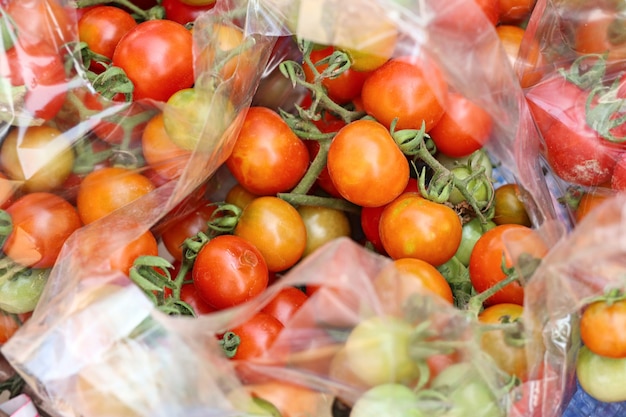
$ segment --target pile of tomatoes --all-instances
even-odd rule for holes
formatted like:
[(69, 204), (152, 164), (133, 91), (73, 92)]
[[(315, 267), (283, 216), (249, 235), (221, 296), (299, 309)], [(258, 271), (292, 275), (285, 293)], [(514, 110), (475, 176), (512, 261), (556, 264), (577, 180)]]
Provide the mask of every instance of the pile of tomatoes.
[[(392, 19), (378, 18), (377, 33), (363, 32), (374, 40), (363, 44), (322, 44), (295, 36), (280, 36), (270, 51), (258, 37), (247, 36), (239, 26), (247, 9), (209, 0), (116, 1), (78, 0), (75, 8), (55, 0), (15, 0), (2, 3), (4, 53), (0, 55), (0, 70), (11, 91), (11, 115), (6, 117), (0, 150), (2, 266), (0, 289), (2, 343), (28, 321), (55, 266), (67, 255), (81, 257), (86, 273), (116, 274), (140, 287), (162, 313), (197, 317), (199, 322), (228, 311), (254, 305), (254, 312), (219, 330), (214, 339), (246, 390), (266, 410), (287, 417), (306, 413), (363, 417), (378, 409), (392, 415), (439, 415), (532, 416), (555, 412), (566, 387), (547, 363), (529, 363), (528, 348), (543, 349), (541, 339), (523, 328), (525, 285), (551, 246), (533, 228), (526, 195), (518, 184), (497, 182), (489, 150), (498, 139), (493, 116), (477, 99), (457, 92), (434, 56), (397, 53), (403, 37)], [(559, 99), (558, 108), (579, 110), (582, 94), (567, 78), (548, 88), (538, 69), (542, 59), (535, 44), (518, 56), (534, 0), (459, 1), (464, 19), (447, 22), (447, 30), (495, 29), (499, 43), (517, 70), (519, 84), (531, 97), (553, 98), (556, 91), (572, 91), (571, 99)], [(304, 279), (293, 277), (338, 242), (356, 246), (363, 261), (379, 265), (361, 287), (344, 292), (335, 284), (351, 274)], [(286, 359), (306, 351), (311, 370), (329, 387), (344, 387), (323, 392), (302, 381), (281, 379), (261, 367), (288, 370)], [(531, 106), (555, 174), (584, 186), (605, 183), (611, 175), (583, 183), (563, 173), (568, 169), (555, 155), (548, 126)], [(290, 103), (252, 96), (260, 80), (259, 95), (277, 88), (289, 91)], [(97, 230), (97, 238), (64, 247), (83, 230)], [(119, 239), (108, 221), (112, 218), (136, 234)], [(308, 332), (306, 349), (294, 349), (292, 337), (299, 330)], [(260, 74), (269, 61), (282, 82)], [(160, 199), (171, 186), (185, 196)], [(225, 13), (226, 19), (203, 20), (211, 13)], [(142, 216), (152, 220), (148, 228), (139, 226)], [(603, 160), (585, 147), (584, 156)]]

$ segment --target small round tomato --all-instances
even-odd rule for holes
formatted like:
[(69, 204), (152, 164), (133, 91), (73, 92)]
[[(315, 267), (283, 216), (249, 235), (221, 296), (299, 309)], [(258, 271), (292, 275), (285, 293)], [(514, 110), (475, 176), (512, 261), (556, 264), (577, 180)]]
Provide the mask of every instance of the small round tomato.
[(500, 23), (505, 25), (508, 24), (517, 25), (521, 23), (529, 17), (535, 5), (536, 0), (499, 0), (499, 19)]
[(193, 53), (192, 49), (193, 41), (190, 31), (180, 24), (169, 20), (150, 20), (141, 23), (126, 33), (120, 40), (113, 54), (113, 65), (122, 68), (134, 85), (133, 100), (152, 99), (165, 102), (175, 92), (182, 89), (191, 87), (194, 82)]
[(192, 279), (201, 298), (209, 305), (219, 310), (235, 306), (250, 300), (260, 294), (268, 287), (268, 272), (267, 265), (261, 253), (254, 244), (241, 237), (230, 235), (220, 235), (207, 242), (198, 253), (192, 269)]
[(194, 236), (199, 232), (207, 230), (207, 225), (217, 206), (209, 204), (202, 204), (181, 218), (169, 223), (166, 228), (162, 231), (161, 236), (162, 241), (169, 254), (176, 260), (181, 261), (183, 260), (182, 246), (185, 240)]
[(417, 193), (408, 192), (403, 194), (388, 205), (384, 210), (380, 219), (379, 231), (382, 244), (386, 252), (392, 259), (407, 258), (415, 258), (423, 260), (434, 266), (438, 266), (446, 262), (453, 257), (460, 244), (462, 236), (462, 223), (456, 212), (449, 207), (423, 198)]
[(606, 54), (607, 60), (612, 61), (620, 60), (626, 58), (626, 43), (623, 38), (623, 21), (615, 7), (620, 2), (608, 2), (612, 6), (607, 7), (607, 2), (600, 2), (596, 3), (590, 3), (588, 8), (583, 9), (585, 19), (581, 19), (574, 29), (574, 48), (580, 55), (589, 54)]
[(158, 256), (158, 242), (152, 233), (148, 230), (140, 235), (140, 236), (114, 251), (109, 258), (109, 261), (112, 269), (122, 272), (128, 276), (135, 260), (140, 256)]
[[(482, 349), (493, 358), (497, 366), (506, 373), (512, 376), (517, 376), (520, 380), (525, 381), (528, 376), (528, 366), (526, 356), (526, 349), (521, 338), (523, 335), (510, 332), (507, 334), (505, 330), (486, 330), (482, 332), (480, 344)], [(485, 324), (495, 324), (512, 323), (515, 321), (520, 321), (523, 313), (523, 307), (516, 304), (504, 303), (506, 304), (495, 304), (484, 309), (478, 316), (479, 322)]]
[[(507, 277), (506, 273), (502, 270), (503, 260), (508, 269), (521, 257), (522, 252), (535, 258), (542, 258), (547, 251), (547, 247), (534, 232), (530, 227), (514, 224), (502, 224), (487, 231), (479, 238), (474, 247), (471, 254), (468, 268), (472, 284), (479, 293), (485, 291)], [(518, 280), (509, 284), (484, 301), (485, 306), (504, 303), (523, 305), (524, 299), (524, 288)], [(517, 256), (513, 259), (513, 250)]]
[(438, 151), (448, 156), (457, 158), (469, 155), (481, 148), (488, 142), (493, 126), (493, 121), (490, 114), (477, 104), (458, 93), (448, 93), (445, 112), (441, 118), (429, 132), (429, 134), (437, 147)]
[(354, 404), (350, 412), (350, 417), (367, 417), (383, 415), (387, 417), (404, 417), (408, 415), (415, 417), (423, 417), (427, 415), (425, 410), (420, 410), (420, 401), (419, 397), (415, 391), (406, 385), (398, 383), (386, 383), (370, 388), (360, 395)]
[(484, 232), (496, 226), (495, 222), (488, 220), (484, 225), (479, 218), (474, 218), (463, 225), (462, 238), (461, 243), (454, 256), (466, 267), (469, 265), (469, 260), (474, 247), (479, 238), (484, 234)]
[(278, 319), (285, 327), (292, 316), (293, 316), (308, 299), (308, 295), (298, 288), (287, 286), (279, 291), (262, 309), (261, 311), (266, 313)]
[(295, 187), (305, 173), (309, 165), (309, 154), (306, 146), (301, 139), (296, 136), (286, 123), (275, 111), (262, 107), (253, 107), (248, 110), (231, 154), (226, 161), (226, 165), (234, 177), (244, 188), (257, 195), (274, 195), (280, 192), (288, 191)]
[(105, 167), (98, 170), (93, 171), (84, 177), (79, 187), (76, 202), (78, 213), (85, 224), (91, 223), (136, 200), (154, 190), (155, 186), (149, 179), (140, 173), (126, 168), (118, 167)]
[(278, 272), (285, 270), (296, 264), (301, 258), (305, 250), (307, 241), (305, 224), (297, 210), (287, 202), (277, 197), (271, 196), (261, 196), (249, 203), (244, 209), (234, 230), (234, 234), (253, 243), (263, 255), (268, 267), (269, 271)]
[(501, 24), (496, 27), (496, 32), (504, 50), (512, 67), (516, 72), (520, 82), (521, 87), (526, 88), (532, 86), (541, 79), (542, 71), (540, 68), (542, 63), (542, 57), (539, 42), (535, 39), (525, 39), (525, 29), (519, 26), (507, 24)]
[(297, 209), (305, 225), (306, 229), (307, 242), (303, 257), (310, 254), (323, 245), (339, 237), (349, 237), (351, 233), (351, 229), (350, 222), (347, 215), (342, 210), (319, 206), (301, 206)]
[[(479, 205), (483, 207), (489, 204), (492, 192), (491, 190), (492, 184), (489, 179), (482, 177), (477, 177), (468, 181), (466, 189)], [(450, 170), (451, 174), (458, 180), (466, 180), (473, 174), (470, 168), (466, 166), (457, 166)], [(453, 205), (457, 205), (467, 201), (459, 188), (455, 186), (451, 191), (447, 201)]]
[(62, 48), (63, 45), (74, 40), (75, 28), (75, 21), (74, 16), (69, 8), (64, 7), (62, 3), (57, 0), (27, 0), (23, 1), (9, 1), (3, 12), (10, 17), (19, 34), (20, 42), (30, 45), (46, 44), (52, 47), (56, 51)]
[(202, 315), (211, 313), (216, 311), (216, 309), (205, 302), (201, 297), (195, 285), (191, 282), (192, 283), (182, 284), (180, 292), (180, 299), (190, 305), (194, 311), (196, 315)]
[(18, 199), (6, 209), (12, 220), (13, 228), (6, 241), (3, 248), (4, 253), (17, 262), (23, 265), (35, 268), (48, 268), (53, 266), (67, 238), (83, 225), (76, 210), (71, 204), (61, 197), (47, 192), (28, 193)]
[(577, 223), (581, 221), (585, 217), (596, 207), (606, 201), (610, 196), (610, 194), (599, 192), (585, 192), (579, 201), (578, 205), (575, 211), (575, 219)]
[(235, 354), (231, 359), (236, 360), (244, 360), (246, 361), (263, 359), (268, 353), (281, 332), (284, 328), (283, 324), (277, 319), (269, 314), (259, 311), (241, 324), (229, 330), (239, 337), (240, 341)]
[(581, 387), (589, 395), (596, 400), (609, 403), (626, 401), (626, 389), (623, 383), (623, 379), (626, 374), (626, 359), (616, 359), (595, 354), (585, 346), (582, 346), (578, 353), (576, 361), (576, 374)]
[(249, 203), (259, 196), (250, 192), (246, 189), (239, 183), (235, 183), (229, 190), (226, 195), (224, 201), (228, 204), (232, 204), (242, 209), (246, 207)]
[(161, 5), (164, 9), (166, 19), (174, 21), (183, 25), (194, 22), (196, 19), (204, 14), (215, 6), (215, 0), (211, 0), (210, 2), (203, 2), (206, 4), (199, 4), (197, 5), (188, 3), (189, 0), (162, 0)]
[[(341, 194), (336, 189), (329, 174), (327, 165), (325, 165), (320, 173), (319, 173), (315, 183), (318, 187), (332, 197), (341, 198)], [(319, 142), (314, 140), (306, 140), (305, 143), (309, 151), (311, 164), (319, 152), (320, 146)], [(336, 132), (346, 125), (341, 121), (335, 125), (336, 129), (332, 131)], [(322, 120), (315, 122), (318, 126), (326, 123)], [(324, 128), (320, 128), (320, 131), (327, 133)]]
[(45, 126), (34, 126), (24, 129), (16, 128), (12, 129), (3, 141), (0, 150), (0, 162), (4, 171), (11, 180), (22, 182), (22, 190), (27, 192), (50, 191), (60, 186), (71, 174), (75, 158), (71, 139), (56, 128)]
[(497, 224), (520, 224), (528, 227), (532, 226), (526, 207), (521, 196), (519, 186), (516, 184), (511, 183), (502, 185), (495, 190), (494, 203), (494, 213), (493, 222)]
[(580, 336), (582, 341), (589, 350), (598, 355), (614, 358), (626, 358), (626, 335), (616, 329), (622, 329), (626, 324), (626, 300), (618, 300), (613, 302), (601, 301), (596, 301), (585, 307), (580, 318)]
[(432, 61), (424, 59), (419, 62), (408, 58), (395, 58), (390, 60), (371, 74), (365, 82), (362, 89), (361, 98), (366, 112), (388, 128), (392, 122), (397, 119), (396, 129), (420, 129), (423, 122), (427, 133), (441, 118), (445, 113), (444, 102), (448, 88), (442, 73)]
[(329, 174), (336, 189), (346, 200), (363, 207), (380, 206), (388, 203), (398, 196), (405, 188), (410, 176), (408, 161), (393, 139), (387, 128), (375, 121), (365, 119), (361, 119), (348, 124), (337, 133), (332, 142), (328, 153), (327, 164)]
[(145, 161), (149, 166), (161, 176), (167, 179), (176, 179), (181, 175), (191, 156), (191, 151), (181, 148), (172, 141), (166, 131), (163, 120), (163, 114), (159, 113), (148, 122), (143, 131), (142, 138), (142, 150)]

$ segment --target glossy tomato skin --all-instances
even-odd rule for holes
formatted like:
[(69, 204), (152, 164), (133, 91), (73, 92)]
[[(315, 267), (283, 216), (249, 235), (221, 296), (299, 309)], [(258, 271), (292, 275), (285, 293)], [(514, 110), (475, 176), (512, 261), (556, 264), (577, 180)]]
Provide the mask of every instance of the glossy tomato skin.
[(510, 183), (499, 186), (495, 191), (494, 199), (494, 205), (495, 209), (494, 213), (493, 222), (497, 224), (508, 224), (512, 223), (516, 224), (520, 224), (528, 227), (532, 226), (526, 207), (522, 199), (519, 187), (517, 184)]
[(192, 49), (193, 41), (191, 33), (181, 24), (167, 20), (149, 20), (139, 24), (124, 35), (115, 49), (113, 56), (113, 65), (122, 68), (134, 85), (133, 100), (150, 99), (165, 102), (174, 93), (179, 90), (191, 87), (194, 82), (193, 53)]
[(252, 201), (244, 208), (233, 233), (251, 242), (259, 249), (267, 263), (269, 271), (278, 272), (288, 269), (301, 259), (306, 247), (306, 227), (302, 218), (296, 209), (284, 200), (273, 196), (261, 196)]
[(460, 218), (454, 210), (447, 206), (423, 198), (417, 193), (404, 193), (385, 207), (380, 219), (379, 231), (382, 244), (386, 251), (392, 259), (405, 258), (415, 258), (423, 260), (434, 266), (438, 266), (448, 261), (456, 252), (460, 244), (462, 236), (462, 226)]
[(626, 374), (626, 359), (618, 359), (601, 356), (595, 354), (585, 346), (582, 346), (578, 353), (576, 361), (576, 374), (581, 387), (587, 394), (599, 401), (606, 402), (619, 402), (626, 401), (626, 390), (624, 384), (621, 382)]
[(208, 4), (200, 5), (189, 4), (179, 0), (162, 0), (161, 5), (165, 11), (165, 15), (166, 19), (174, 21), (183, 25), (194, 22), (199, 17), (215, 6), (215, 1)]
[(582, 10), (587, 19), (581, 19), (575, 26), (574, 31), (573, 42), (575, 51), (580, 55), (589, 54), (606, 54), (606, 57), (609, 62), (619, 60), (626, 58), (626, 43), (620, 36), (619, 32), (615, 33), (615, 27), (621, 27), (622, 23), (621, 18), (616, 17), (619, 12), (615, 6), (620, 2), (597, 2), (591, 3)]
[(351, 233), (351, 228), (350, 221), (346, 213), (340, 210), (332, 208), (320, 206), (301, 206), (297, 209), (306, 227), (307, 244), (303, 256), (307, 256), (312, 253), (325, 244), (339, 237), (350, 237)]
[(262, 309), (261, 311), (277, 318), (285, 327), (289, 321), (297, 312), (308, 299), (308, 295), (303, 291), (297, 288), (290, 286), (286, 286), (279, 291)]
[(437, 124), (428, 132), (437, 147), (438, 151), (448, 156), (457, 158), (466, 156), (481, 148), (488, 142), (493, 126), (493, 121), (489, 113), (477, 104), (458, 93), (449, 93), (445, 112)]
[(142, 151), (146, 163), (160, 175), (168, 180), (180, 177), (191, 156), (191, 151), (182, 148), (175, 144), (168, 135), (164, 126), (163, 114), (159, 113), (152, 118), (147, 123), (141, 137)]
[(154, 235), (150, 231), (146, 231), (138, 237), (119, 248), (111, 254), (109, 261), (112, 269), (116, 270), (128, 275), (133, 264), (137, 257), (142, 256), (158, 256), (158, 243)]
[(395, 142), (386, 127), (376, 121), (361, 119), (348, 124), (338, 132), (331, 143), (328, 154), (327, 165), (329, 174), (336, 189), (346, 200), (363, 207), (380, 206), (388, 203), (398, 196), (405, 188), (410, 176), (408, 161)]
[(232, 152), (226, 161), (226, 165), (235, 178), (244, 188), (257, 195), (272, 195), (292, 189), (301, 179), (309, 165), (309, 154), (306, 146), (301, 139), (294, 134), (289, 127), (275, 111), (262, 107), (252, 107), (248, 111)]
[(398, 118), (396, 129), (420, 129), (423, 121), (427, 132), (440, 120), (444, 113), (444, 102), (448, 87), (441, 72), (431, 60), (416, 61), (406, 58), (393, 58), (372, 73), (364, 83), (361, 94), (361, 98), (366, 112), (388, 128), (394, 119)]
[(626, 300), (618, 300), (613, 302), (601, 301), (597, 301), (585, 307), (580, 319), (580, 333), (581, 339), (587, 348), (594, 353), (601, 356), (620, 359), (626, 358), (626, 335), (618, 329), (623, 329), (626, 324)]
[(186, 239), (195, 236), (198, 232), (207, 230), (207, 225), (217, 206), (208, 204), (202, 204), (179, 219), (169, 223), (166, 228), (162, 231), (161, 236), (162, 241), (166, 249), (175, 260), (182, 261), (183, 259), (182, 245)]
[(260, 294), (268, 287), (268, 272), (267, 265), (260, 251), (250, 242), (240, 237), (231, 235), (220, 235), (207, 242), (198, 253), (192, 269), (192, 279), (199, 294), (206, 303), (219, 310), (235, 306), (250, 300)]
[(79, 215), (85, 224), (91, 223), (132, 202), (155, 189), (154, 184), (146, 177), (140, 173), (126, 168), (118, 167), (106, 167), (93, 171), (85, 176), (79, 186), (76, 203)]
[(234, 360), (260, 360), (269, 352), (273, 344), (284, 327), (278, 319), (266, 313), (260, 311), (241, 324), (229, 330), (236, 334), (241, 340), (235, 355), (231, 358)]
[(202, 299), (195, 285), (192, 281), (191, 283), (183, 284), (181, 287), (180, 295), (180, 299), (190, 305), (194, 311), (197, 316), (209, 314), (218, 310), (211, 306)]
[(26, 194), (18, 199), (6, 209), (13, 222), (13, 229), (3, 247), (4, 253), (18, 263), (34, 268), (48, 268), (53, 266), (66, 239), (83, 224), (75, 208), (63, 198), (47, 192), (35, 192)]
[(30, 45), (45, 44), (57, 51), (66, 43), (74, 40), (75, 26), (76, 23), (70, 10), (65, 8), (58, 0), (24, 0), (20, 1), (10, 1), (5, 9), (6, 14), (10, 16), (19, 34), (20, 40), (26, 45)]
[(528, 18), (535, 6), (536, 0), (499, 0), (498, 5), (499, 14), (498, 19), (501, 24), (505, 24), (518, 25)]

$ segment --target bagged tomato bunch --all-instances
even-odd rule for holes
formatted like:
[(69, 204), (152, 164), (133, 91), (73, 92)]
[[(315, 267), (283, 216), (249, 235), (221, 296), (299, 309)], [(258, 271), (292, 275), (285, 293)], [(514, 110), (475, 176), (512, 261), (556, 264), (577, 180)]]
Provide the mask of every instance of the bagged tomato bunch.
[[(553, 415), (570, 388), (550, 361), (539, 331), (524, 328), (525, 285), (562, 230), (546, 182), (529, 177), (538, 169), (525, 158), (540, 151), (517, 138), (533, 134), (524, 113), (522, 89), (490, 20), (474, 2), (384, 2), (365, 0), (344, 7), (308, 1), (269, 0), (256, 2), (222, 0), (194, 18), (192, 29), (135, 8), (123, 35), (107, 48), (93, 39), (98, 15), (110, 23), (122, 8), (63, 9), (74, 19), (68, 39), (58, 45), (66, 67), (62, 106), (44, 122), (23, 106), (4, 143), (14, 143), (16, 158), (28, 148), (23, 139), (31, 129), (56, 129), (63, 152), (40, 152), (46, 162), (65, 160), (65, 173), (51, 186), (51, 171), (38, 182), (7, 173), (17, 183), (16, 202), (7, 207), (8, 243), (17, 236), (11, 206), (39, 194), (66, 201), (76, 222), (58, 243), (32, 316), (2, 350), (22, 377), (63, 415), (124, 415), (237, 414), (328, 415), (342, 408), (357, 417), (373, 409), (392, 407), (395, 414), (438, 415)], [(19, 261), (31, 273), (42, 257), (31, 249)], [(271, 106), (265, 93), (281, 88)], [(333, 17), (322, 12), (332, 6), (340, 12)]]

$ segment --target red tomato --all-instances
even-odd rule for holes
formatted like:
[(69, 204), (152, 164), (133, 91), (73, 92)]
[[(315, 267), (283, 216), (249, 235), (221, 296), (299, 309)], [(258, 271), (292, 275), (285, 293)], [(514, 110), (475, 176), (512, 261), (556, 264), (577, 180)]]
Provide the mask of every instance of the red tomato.
[(460, 218), (455, 211), (446, 205), (433, 202), (423, 198), (417, 193), (408, 192), (403, 194), (386, 206), (380, 218), (379, 231), (382, 244), (386, 251), (392, 259), (407, 258), (415, 258), (423, 260), (434, 266), (438, 266), (446, 262), (454, 256), (461, 242), (462, 236), (462, 226)]
[(75, 24), (74, 15), (57, 0), (18, 0), (20, 1), (10, 1), (5, 9), (5, 13), (10, 16), (19, 34), (20, 42), (25, 45), (46, 44), (51, 47), (56, 51), (60, 50), (65, 43), (75, 40)]
[(214, 2), (203, 5), (194, 5), (188, 4), (180, 0), (162, 0), (161, 5), (164, 9), (166, 19), (174, 21), (183, 25), (194, 22), (199, 17), (215, 6)]
[(261, 311), (266, 313), (274, 317), (284, 325), (286, 326), (289, 320), (308, 299), (308, 295), (298, 288), (288, 286), (283, 288), (276, 294), (272, 300), (263, 307)]
[(329, 174), (336, 189), (346, 200), (361, 206), (380, 206), (386, 204), (398, 196), (406, 186), (410, 176), (408, 161), (393, 139), (387, 128), (375, 121), (363, 119), (348, 124), (337, 133), (332, 142), (328, 153), (327, 164)]
[(111, 269), (123, 272), (124, 274), (129, 275), (129, 272), (134, 262), (137, 257), (146, 255), (151, 256), (158, 256), (158, 244), (156, 239), (150, 231), (146, 231), (137, 238), (113, 252), (109, 258)]
[[(86, 43), (90, 50), (107, 58), (112, 59), (115, 48), (120, 40), (126, 33), (137, 25), (135, 19), (126, 11), (118, 7), (108, 6), (104, 5), (91, 9), (83, 14), (78, 23), (78, 32), (79, 40)], [(89, 68), (95, 71), (101, 71), (105, 69), (99, 64), (93, 65)]]
[(220, 235), (207, 242), (198, 253), (192, 269), (192, 279), (199, 294), (206, 303), (219, 310), (235, 306), (250, 300), (260, 294), (268, 287), (268, 272), (267, 265), (260, 251), (250, 242), (240, 237), (231, 235)]
[(207, 224), (216, 208), (216, 205), (202, 204), (181, 218), (173, 222), (168, 224), (161, 234), (161, 238), (166, 249), (175, 260), (182, 261), (183, 257), (182, 248), (185, 239), (192, 237), (201, 231), (207, 231)]
[(263, 312), (257, 312), (256, 314), (241, 324), (229, 330), (238, 336), (240, 340), (236, 353), (232, 358), (234, 360), (258, 360), (263, 358), (271, 349), (273, 344), (284, 327), (277, 318)]
[(476, 3), (483, 12), (488, 21), (495, 27), (499, 20), (499, 0), (475, 0)]
[(188, 163), (191, 156), (191, 151), (181, 148), (172, 141), (166, 131), (163, 120), (163, 114), (159, 113), (148, 121), (142, 134), (142, 150), (144, 158), (147, 164), (161, 176), (167, 179), (174, 179), (179, 178)]
[(113, 56), (113, 65), (122, 68), (134, 85), (133, 100), (152, 99), (165, 102), (174, 93), (179, 90), (191, 87), (194, 82), (193, 51), (193, 39), (190, 31), (180, 24), (169, 20), (149, 20), (139, 24), (120, 39)]
[(253, 243), (262, 254), (267, 264), (269, 271), (278, 272), (285, 270), (296, 264), (301, 258), (306, 248), (306, 227), (298, 211), (291, 205), (278, 197), (270, 196), (263, 196), (255, 199), (244, 208), (233, 233)]
[(290, 190), (298, 183), (305, 173), (309, 164), (309, 154), (306, 146), (301, 139), (296, 136), (286, 123), (275, 111), (262, 107), (251, 107), (247, 113), (231, 154), (226, 161), (226, 165), (239, 184), (251, 192), (258, 195), (272, 195)]
[(626, 190), (626, 152), (619, 155), (610, 180), (611, 188), (617, 191), (622, 191)]
[[(346, 104), (361, 94), (361, 89), (366, 79), (372, 72), (366, 72), (356, 71), (352, 69), (348, 69), (335, 78), (324, 78), (321, 83), (326, 89), (329, 97), (338, 104)], [(316, 68), (319, 73), (323, 72), (328, 67), (328, 63), (316, 65), (319, 61), (330, 56), (336, 50), (331, 46), (321, 49), (312, 51), (310, 57)], [(312, 69), (305, 62), (303, 66), (305, 77), (307, 82), (311, 83), (315, 82)]]
[(617, 17), (619, 12), (615, 6), (620, 2), (598, 2), (591, 3), (580, 11), (585, 18), (578, 22), (574, 30), (574, 48), (580, 55), (589, 54), (607, 54), (608, 61), (614, 61), (626, 58), (626, 43), (621, 35), (620, 31), (615, 30), (616, 27), (620, 28), (623, 23), (620, 17)]
[(493, 126), (493, 121), (489, 113), (480, 106), (458, 93), (449, 93), (445, 113), (436, 125), (430, 130), (429, 134), (440, 152), (448, 156), (457, 158), (467, 156), (481, 148), (488, 142)]
[(394, 119), (398, 119), (396, 129), (420, 129), (424, 121), (426, 131), (430, 130), (444, 114), (443, 104), (447, 93), (447, 85), (442, 73), (431, 60), (424, 59), (418, 60), (410, 58), (394, 58), (376, 70), (368, 77), (363, 86), (361, 96), (365, 110), (370, 115), (389, 128)]
[(537, 0), (499, 0), (498, 4), (499, 14), (499, 20), (501, 24), (505, 24), (517, 25), (529, 18)]
[(106, 167), (92, 172), (85, 176), (80, 185), (77, 196), (77, 208), (82, 221), (87, 224), (97, 220), (151, 192), (156, 187), (149, 179), (140, 173), (121, 167)]
[[(512, 257), (511, 250), (522, 251), (536, 258), (542, 258), (547, 251), (545, 244), (535, 235), (533, 229), (522, 225), (512, 224), (498, 225), (487, 231), (478, 239), (471, 253), (468, 267), (471, 281), (475, 289), (480, 293), (508, 277), (502, 269), (503, 258), (507, 268), (512, 267), (520, 254), (516, 253), (516, 259)], [(484, 305), (488, 306), (496, 304), (509, 303), (523, 305), (524, 299), (524, 288), (518, 280), (509, 284), (484, 301)]]
[(18, 199), (5, 210), (12, 218), (13, 228), (6, 241), (3, 248), (4, 253), (20, 264), (34, 268), (48, 268), (53, 266), (66, 240), (71, 234), (82, 226), (80, 218), (74, 207), (64, 199), (56, 195), (45, 192), (37, 192), (24, 195)]
[[(340, 198), (341, 194), (337, 190), (332, 182), (329, 174), (327, 164), (322, 170), (318, 176), (316, 180), (316, 185), (320, 187), (323, 191), (327, 193), (331, 196), (336, 198)], [(305, 143), (309, 151), (310, 157), (310, 161), (312, 162), (319, 152), (320, 146), (318, 141), (312, 140), (306, 140)]]
[(202, 315), (211, 313), (216, 311), (216, 309), (205, 302), (201, 297), (197, 289), (193, 283), (188, 283), (181, 286), (180, 299), (190, 305), (193, 309), (196, 315)]

